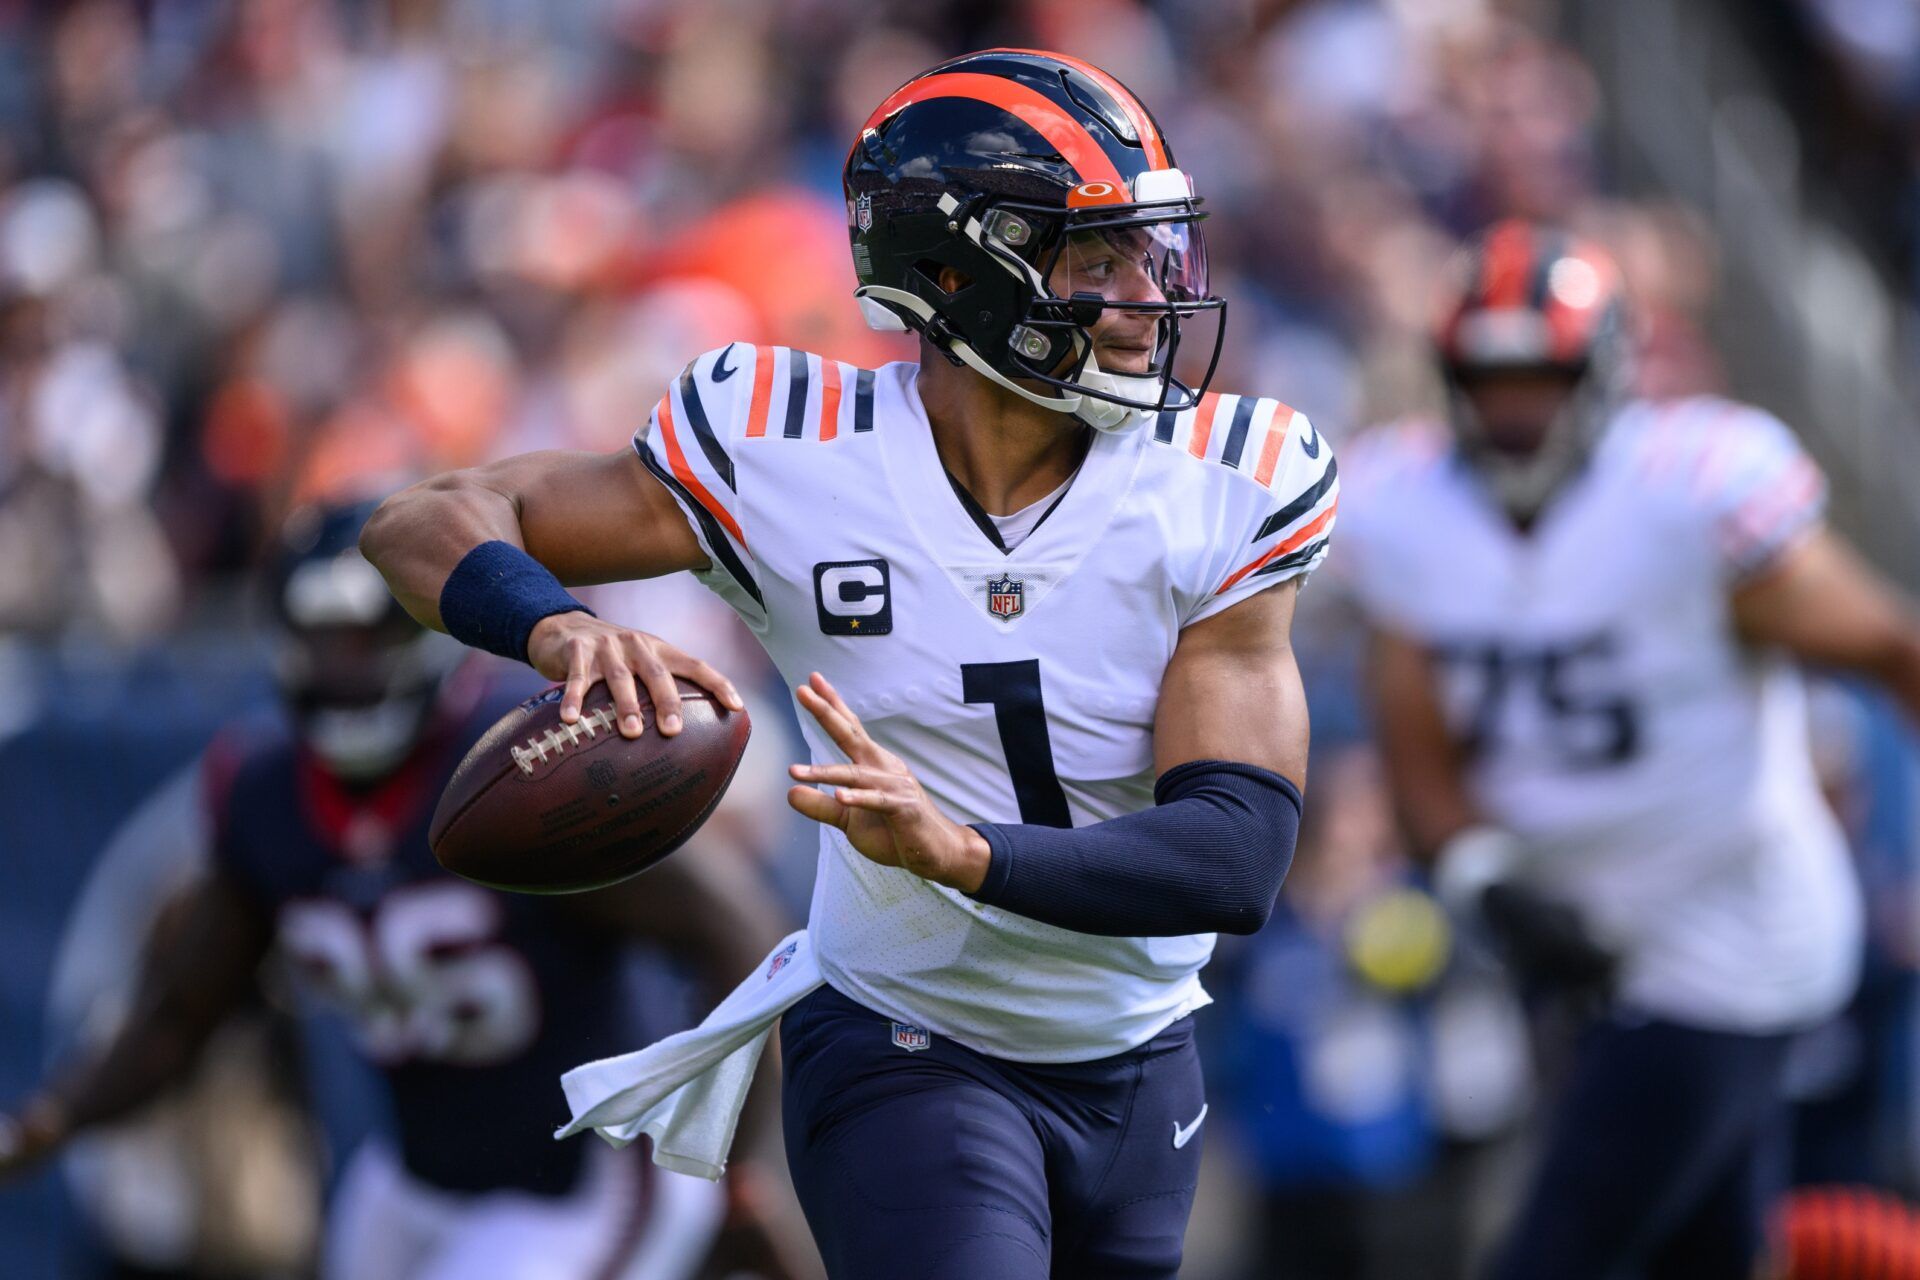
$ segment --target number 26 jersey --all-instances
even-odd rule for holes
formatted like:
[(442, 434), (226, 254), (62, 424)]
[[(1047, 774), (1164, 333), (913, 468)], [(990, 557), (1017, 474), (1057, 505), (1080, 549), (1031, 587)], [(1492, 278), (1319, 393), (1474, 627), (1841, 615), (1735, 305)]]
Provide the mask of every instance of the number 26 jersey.
[[(1194, 410), (1159, 415), (1130, 433), (1098, 434), (1065, 494), (1026, 539), (1004, 552), (990, 520), (957, 491), (939, 460), (909, 362), (867, 371), (800, 351), (739, 344), (696, 358), (661, 402), (635, 445), (647, 466), (676, 497), (710, 558), (701, 580), (737, 610), (791, 686), (818, 670), (836, 685), (875, 740), (906, 762), (939, 808), (955, 821), (1087, 825), (1152, 805), (1152, 730), (1162, 675), (1183, 628), (1314, 567), (1326, 554), (1338, 493), (1331, 450), (1302, 415), (1275, 400), (1209, 393)], [(859, 856), (836, 829), (824, 826), (809, 931), (829, 983), (878, 1012), (1004, 1059), (1039, 1062), (1085, 1061), (1130, 1049), (1209, 1000), (1197, 979), (1214, 937), (1112, 938), (1080, 934), (1022, 917)], [(809, 715), (799, 720), (816, 763), (844, 759)]]

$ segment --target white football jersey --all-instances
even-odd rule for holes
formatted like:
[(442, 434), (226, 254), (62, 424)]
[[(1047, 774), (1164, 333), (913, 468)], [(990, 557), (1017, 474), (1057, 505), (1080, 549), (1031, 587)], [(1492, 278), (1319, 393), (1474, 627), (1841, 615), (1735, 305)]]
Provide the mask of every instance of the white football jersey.
[[(1193, 411), (1164, 414), (1132, 433), (1096, 433), (1084, 463), (1053, 511), (1009, 553), (1002, 553), (954, 489), (935, 449), (910, 362), (868, 371), (789, 349), (739, 344), (697, 358), (662, 401), (635, 447), (682, 505), (712, 563), (700, 578), (743, 616), (791, 686), (818, 670), (835, 684), (875, 740), (904, 759), (942, 810), (956, 821), (1082, 825), (1140, 810), (1153, 804), (1152, 729), (1162, 675), (1183, 627), (1315, 566), (1325, 553), (1337, 496), (1331, 452), (1303, 416), (1276, 401), (1210, 393)], [(1213, 935), (1155, 938), (1094, 937), (1036, 922), (859, 856), (836, 829), (824, 828), (809, 930), (830, 984), (873, 1009), (1000, 1058), (1040, 1062), (1086, 1061), (1135, 1047), (1208, 1000), (1196, 976), (1212, 952)], [(799, 716), (816, 763), (844, 760), (808, 714)]]
[(1349, 447), (1350, 497), (1340, 573), (1378, 625), (1422, 643), (1434, 655), (1448, 724), (1466, 749), (1472, 798), (1491, 821), (1522, 836), (1534, 854), (1526, 874), (1583, 908), (1625, 954), (1623, 1000), (1649, 1012), (1712, 1028), (1761, 1031), (1819, 1018), (1842, 1004), (1854, 982), (1860, 911), (1842, 836), (1818, 789), (1810, 756), (1803, 683), (1786, 657), (1745, 647), (1734, 632), (1729, 595), (1817, 525), (1824, 505), (1824, 480), (1784, 425), (1759, 410), (1717, 398), (1626, 405), (1610, 423), (1586, 467), (1555, 497), (1530, 533), (1518, 533), (1436, 423), (1403, 424), (1370, 433)]

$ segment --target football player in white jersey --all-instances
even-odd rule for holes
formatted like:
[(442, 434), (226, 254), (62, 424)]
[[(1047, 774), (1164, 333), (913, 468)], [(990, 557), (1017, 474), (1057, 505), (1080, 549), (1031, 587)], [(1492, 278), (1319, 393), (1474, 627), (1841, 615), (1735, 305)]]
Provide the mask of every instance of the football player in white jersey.
[(1852, 990), (1860, 941), (1859, 905), (1841, 836), (1815, 785), (1796, 658), (1875, 676), (1920, 717), (1920, 634), (1910, 613), (1822, 523), (1824, 481), (1783, 424), (1753, 407), (1709, 396), (1656, 403), (1624, 397), (1620, 280), (1600, 250), (1548, 229), (1507, 221), (1470, 245), (1436, 337), (1450, 397), (1449, 421), (1400, 423), (1362, 437), (1349, 452), (1350, 508), (1344, 566), (1373, 626), (1371, 677), (1383, 749), (1409, 836), (1433, 861), (1441, 895), (1502, 942), (1523, 981), (1601, 1011), (1583, 1026), (1549, 1122), (1543, 1159), (1495, 1270), (1498, 1277), (1748, 1276), (1777, 1179), (1781, 1068), (1790, 1035), (1838, 1011)]
[(1263, 924), (1290, 858), (1308, 747), (1305, 705), (1288, 637), (1297, 583), (1324, 555), (1338, 497), (1331, 451), (1304, 418), (1281, 402), (1182, 385), (1173, 369), (1184, 326), (1224, 305), (1208, 291), (1195, 192), (1143, 104), (1100, 69), (1058, 54), (994, 49), (934, 67), (883, 101), (856, 138), (844, 172), (859, 300), (872, 324), (921, 334), (923, 360), (867, 371), (799, 351), (736, 344), (695, 359), (661, 402), (631, 455), (537, 454), (435, 480), (391, 499), (363, 544), (415, 616), (567, 680), (567, 715), (604, 678), (630, 734), (641, 731), (633, 681), (645, 684), (666, 734), (678, 731), (676, 674), (738, 702), (723, 676), (660, 638), (607, 625), (580, 610), (559, 584), (692, 571), (738, 610), (795, 688), (812, 748), (789, 801), (823, 827), (810, 942), (825, 981), (782, 1022), (788, 1156), (816, 1238), (834, 1277), (1175, 1276), (1207, 1112), (1188, 1016), (1209, 1001), (1197, 978), (1219, 930), (1251, 932)]

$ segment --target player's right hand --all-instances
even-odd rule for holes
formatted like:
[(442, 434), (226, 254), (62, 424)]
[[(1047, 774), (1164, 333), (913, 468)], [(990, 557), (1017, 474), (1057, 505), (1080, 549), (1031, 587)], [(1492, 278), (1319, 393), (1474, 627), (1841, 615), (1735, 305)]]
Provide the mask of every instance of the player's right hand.
[(549, 679), (565, 682), (561, 711), (562, 722), (573, 723), (580, 718), (586, 693), (595, 683), (604, 681), (612, 697), (622, 736), (635, 739), (645, 730), (636, 688), (643, 684), (654, 707), (661, 735), (670, 737), (682, 730), (681, 700), (673, 677), (683, 677), (713, 693), (729, 710), (742, 711), (745, 705), (734, 685), (709, 664), (652, 635), (612, 624), (583, 611), (554, 614), (537, 623), (527, 639), (529, 664)]
[(66, 1132), (57, 1108), (49, 1102), (31, 1103), (14, 1113), (0, 1112), (0, 1183), (22, 1176), (56, 1151), (65, 1140)]

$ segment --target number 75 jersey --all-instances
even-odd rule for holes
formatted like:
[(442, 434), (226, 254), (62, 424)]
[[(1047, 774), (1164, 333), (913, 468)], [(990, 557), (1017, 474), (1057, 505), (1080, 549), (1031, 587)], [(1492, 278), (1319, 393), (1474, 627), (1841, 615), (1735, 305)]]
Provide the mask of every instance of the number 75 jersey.
[[(711, 560), (701, 579), (740, 612), (791, 686), (819, 670), (839, 689), (874, 739), (906, 761), (939, 808), (956, 821), (1085, 825), (1152, 805), (1152, 731), (1162, 676), (1183, 628), (1313, 568), (1325, 554), (1338, 496), (1332, 452), (1303, 416), (1277, 401), (1211, 393), (1192, 411), (1162, 414), (1129, 434), (1096, 434), (1081, 468), (1053, 510), (1012, 550), (944, 472), (907, 362), (866, 371), (799, 351), (739, 344), (697, 358), (662, 401), (635, 446), (648, 467), (676, 497)], [(1084, 1061), (1131, 1049), (1208, 1000), (1197, 979), (1214, 937), (1112, 938), (1073, 933), (992, 907), (857, 855), (837, 830), (825, 827), (809, 928), (825, 975), (838, 990), (888, 1016), (1007, 1060)], [(817, 763), (844, 757), (804, 713), (801, 723)]]
[(1819, 525), (1825, 498), (1823, 478), (1782, 423), (1751, 407), (1707, 397), (1624, 406), (1607, 427), (1590, 458), (1524, 535), (1511, 526), (1437, 423), (1404, 424), (1363, 435), (1349, 451), (1351, 489), (1340, 574), (1378, 626), (1421, 644), (1430, 655), (1450, 735), (1462, 749), (1470, 797), (1487, 819), (1523, 837), (1535, 856), (1526, 874), (1580, 908), (1625, 955), (1623, 997), (1632, 1005), (1697, 1026), (1772, 1031), (1824, 1015), (1844, 999), (1852, 981), (1858, 912), (1841, 837), (1815, 783), (1800, 676), (1784, 656), (1744, 646), (1735, 629), (1730, 599)]

